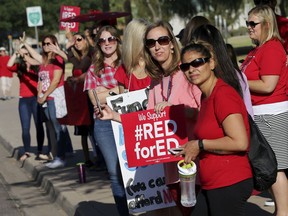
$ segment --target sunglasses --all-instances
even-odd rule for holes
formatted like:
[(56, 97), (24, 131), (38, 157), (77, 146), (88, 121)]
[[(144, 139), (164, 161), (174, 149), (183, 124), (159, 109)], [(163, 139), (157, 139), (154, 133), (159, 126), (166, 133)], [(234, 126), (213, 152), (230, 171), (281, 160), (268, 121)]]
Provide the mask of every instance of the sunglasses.
[(45, 46), (47, 45), (48, 46), (52, 44), (49, 42), (45, 43), (45, 42), (42, 43), (44, 47)]
[(106, 38), (99, 38), (98, 43), (100, 45), (102, 45), (106, 43), (107, 40), (109, 43), (115, 43), (117, 40), (117, 38), (113, 36)]
[(246, 21), (246, 26), (249, 27), (250, 26), (253, 30), (256, 26), (256, 25), (260, 24), (260, 22), (256, 23), (253, 21)]
[(78, 42), (80, 42), (84, 39), (82, 38), (77, 38), (76, 41)]
[(157, 40), (151, 39), (146, 39), (145, 44), (146, 47), (149, 48), (153, 48), (156, 44), (157, 41), (158, 43), (158, 44), (162, 46), (167, 45), (169, 44), (171, 40), (169, 36), (163, 36), (159, 37)]
[(180, 64), (180, 69), (184, 72), (188, 71), (190, 67), (191, 66), (195, 68), (197, 68), (203, 65), (207, 62), (209, 61), (210, 57), (205, 57), (207, 58), (198, 58), (194, 60), (189, 63), (184, 63)]

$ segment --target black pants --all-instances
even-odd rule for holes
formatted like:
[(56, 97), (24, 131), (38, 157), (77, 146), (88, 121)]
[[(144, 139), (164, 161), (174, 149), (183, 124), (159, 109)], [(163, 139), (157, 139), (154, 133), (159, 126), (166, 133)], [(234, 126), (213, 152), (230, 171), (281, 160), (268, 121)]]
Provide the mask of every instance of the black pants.
[(247, 202), (247, 200), (250, 196), (252, 192), (253, 188), (253, 182), (252, 178), (251, 178), (229, 186), (210, 190), (204, 190), (202, 191), (207, 203), (208, 209), (208, 216), (245, 216), (245, 209)]

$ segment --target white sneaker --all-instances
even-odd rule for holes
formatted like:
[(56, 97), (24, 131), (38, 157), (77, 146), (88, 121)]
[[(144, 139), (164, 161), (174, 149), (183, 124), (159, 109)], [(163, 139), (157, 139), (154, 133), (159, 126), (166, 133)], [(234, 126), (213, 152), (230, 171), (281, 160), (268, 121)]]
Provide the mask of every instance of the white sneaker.
[(264, 205), (267, 206), (275, 206), (275, 204), (273, 200), (272, 199), (270, 200), (265, 201)]
[(52, 162), (46, 164), (45, 166), (51, 169), (60, 168), (65, 166), (65, 162), (59, 158), (55, 158)]

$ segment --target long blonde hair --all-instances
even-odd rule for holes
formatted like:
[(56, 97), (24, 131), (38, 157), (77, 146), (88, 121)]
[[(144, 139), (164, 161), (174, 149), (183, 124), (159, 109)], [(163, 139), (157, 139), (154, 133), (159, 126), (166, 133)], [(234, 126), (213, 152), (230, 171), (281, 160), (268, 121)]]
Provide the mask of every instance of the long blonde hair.
[(276, 19), (275, 14), (271, 8), (269, 6), (265, 5), (260, 5), (253, 8), (248, 12), (248, 16), (251, 17), (252, 15), (256, 16), (260, 19), (261, 23), (261, 30), (265, 33), (261, 35), (261, 37), (260, 41), (257, 41), (253, 40), (254, 43), (258, 45), (261, 45), (273, 38), (277, 39), (283, 42), (283, 41), (279, 33)]
[(143, 43), (145, 32), (149, 23), (146, 20), (142, 19), (133, 19), (133, 20), (129, 22), (124, 31), (123, 37), (122, 56), (122, 62), (125, 66), (126, 70), (127, 73), (131, 73), (134, 68), (139, 64), (139, 59), (144, 57), (144, 43)]

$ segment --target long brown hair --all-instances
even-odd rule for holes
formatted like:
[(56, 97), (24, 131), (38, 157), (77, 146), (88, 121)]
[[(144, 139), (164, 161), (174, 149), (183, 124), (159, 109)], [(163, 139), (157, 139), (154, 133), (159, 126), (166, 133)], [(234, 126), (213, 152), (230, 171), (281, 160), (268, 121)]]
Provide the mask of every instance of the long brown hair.
[(147, 72), (150, 77), (154, 79), (161, 79), (163, 75), (166, 76), (172, 75), (174, 73), (179, 70), (178, 65), (180, 62), (180, 49), (175, 37), (173, 33), (172, 26), (167, 22), (163, 21), (159, 21), (150, 25), (149, 25), (145, 33), (144, 42), (145, 44), (145, 41), (149, 32), (153, 29), (158, 27), (162, 27), (167, 30), (169, 36), (174, 47), (173, 49), (174, 53), (172, 55), (172, 60), (170, 66), (169, 64), (169, 69), (165, 70), (164, 72), (164, 70), (158, 62), (154, 59), (153, 58), (150, 53), (149, 48), (145, 47), (145, 51), (144, 55), (146, 64)]
[(117, 38), (117, 49), (116, 47), (117, 59), (113, 62), (113, 66), (115, 67), (119, 65), (120, 65), (121, 59), (121, 53), (120, 46), (121, 42), (118, 30), (115, 27), (107, 25), (102, 27), (97, 34), (95, 39), (97, 44), (96, 47), (92, 62), (94, 65), (95, 66), (94, 71), (95, 74), (98, 75), (100, 74), (102, 69), (104, 69), (104, 55), (99, 44), (98, 43), (100, 37), (102, 33), (102, 32), (106, 31), (110, 33), (113, 36)]
[[(53, 52), (51, 52), (51, 55), (49, 59), (48, 53), (43, 51), (42, 53), (43, 63), (44, 65), (52, 63), (55, 59), (56, 54)], [(42, 40), (42, 49), (45, 41), (45, 39), (49, 38), (51, 40), (52, 44), (57, 45), (55, 44), (59, 45), (58, 42), (57, 38), (53, 35), (46, 35)]]
[(75, 57), (76, 58), (80, 61), (82, 59), (86, 56), (88, 55), (89, 51), (89, 43), (86, 37), (84, 37), (86, 36), (80, 33), (76, 33), (75, 32), (74, 37), (77, 35), (81, 37), (82, 37), (82, 39), (85, 43), (85, 45), (83, 49), (84, 50), (80, 50), (82, 51), (76, 49), (75, 46), (72, 46), (71, 50), (73, 54)]

